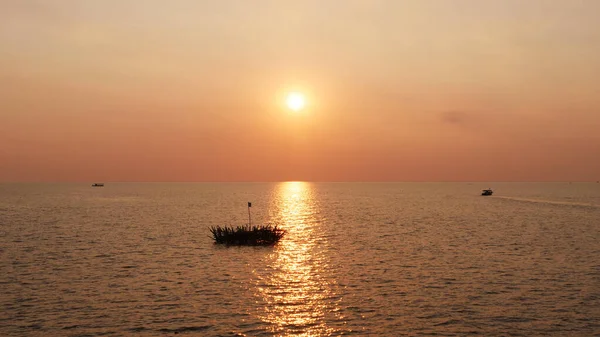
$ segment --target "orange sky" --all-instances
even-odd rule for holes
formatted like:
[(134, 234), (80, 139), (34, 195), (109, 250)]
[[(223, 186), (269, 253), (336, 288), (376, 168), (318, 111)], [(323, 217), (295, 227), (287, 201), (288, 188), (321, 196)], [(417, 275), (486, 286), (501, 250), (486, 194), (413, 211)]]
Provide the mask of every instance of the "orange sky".
[[(523, 0), (309, 0), (299, 1), (261, 0), (177, 1), (147, 0), (57, 1), (9, 0), (0, 2), (0, 181), (475, 181), (595, 181), (600, 179), (600, 19), (600, 1)], [(300, 113), (292, 113), (281, 103), (283, 95), (292, 89), (306, 93), (310, 105)]]

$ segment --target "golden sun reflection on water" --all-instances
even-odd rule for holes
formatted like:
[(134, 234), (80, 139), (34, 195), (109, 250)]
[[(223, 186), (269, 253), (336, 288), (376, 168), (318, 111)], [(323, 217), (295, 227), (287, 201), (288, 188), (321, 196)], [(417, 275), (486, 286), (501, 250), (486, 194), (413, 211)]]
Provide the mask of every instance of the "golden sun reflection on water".
[(323, 235), (318, 214), (318, 205), (313, 195), (312, 187), (309, 183), (299, 182), (288, 182), (279, 184), (274, 197), (275, 221), (288, 232), (267, 260), (266, 271), (257, 273), (258, 281), (256, 295), (262, 304), (261, 308), (260, 319), (272, 325), (272, 331), (281, 335), (308, 336), (319, 336), (332, 334), (337, 330), (325, 323), (333, 318), (338, 321), (343, 318), (337, 317), (339, 298), (335, 292), (335, 278), (328, 272), (329, 268), (326, 252), (327, 243)]

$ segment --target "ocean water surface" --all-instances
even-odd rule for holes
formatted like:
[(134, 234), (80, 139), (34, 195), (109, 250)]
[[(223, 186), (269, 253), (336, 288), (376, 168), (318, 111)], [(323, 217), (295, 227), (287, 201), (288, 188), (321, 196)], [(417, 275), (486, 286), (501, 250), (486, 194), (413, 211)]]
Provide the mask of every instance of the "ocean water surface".
[[(317, 183), (289, 182), (281, 183), (111, 183), (95, 188), (87, 184), (0, 184), (0, 336), (162, 336), (175, 335), (216, 336), (466, 336), (600, 336), (600, 183)], [(247, 201), (252, 201), (252, 223), (277, 223), (288, 232), (282, 241), (273, 247), (224, 247), (213, 244), (208, 227), (214, 225), (235, 225), (248, 223)], [(480, 190), (491, 186), (496, 191), (492, 197), (480, 197)]]

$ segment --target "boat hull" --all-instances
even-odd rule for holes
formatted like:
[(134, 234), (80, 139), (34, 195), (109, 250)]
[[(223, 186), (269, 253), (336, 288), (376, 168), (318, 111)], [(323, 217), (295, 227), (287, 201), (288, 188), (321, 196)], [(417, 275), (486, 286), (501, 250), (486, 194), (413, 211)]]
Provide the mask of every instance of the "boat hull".
[(487, 190), (483, 190), (481, 194), (483, 196), (491, 196), (493, 193), (494, 192), (490, 189), (485, 189)]

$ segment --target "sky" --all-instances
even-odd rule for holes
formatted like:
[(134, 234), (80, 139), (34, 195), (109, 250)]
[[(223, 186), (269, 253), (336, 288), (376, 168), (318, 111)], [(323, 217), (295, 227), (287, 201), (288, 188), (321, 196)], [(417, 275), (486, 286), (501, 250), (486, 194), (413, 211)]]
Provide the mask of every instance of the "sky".
[[(0, 182), (39, 181), (537, 181), (600, 181), (600, 19), (600, 0), (315, 0), (293, 1), (267, 0), (66, 0), (62, 1), (6, 0), (0, 2)], [(283, 103), (286, 93), (293, 91), (304, 93), (308, 105), (300, 112), (291, 111)]]

